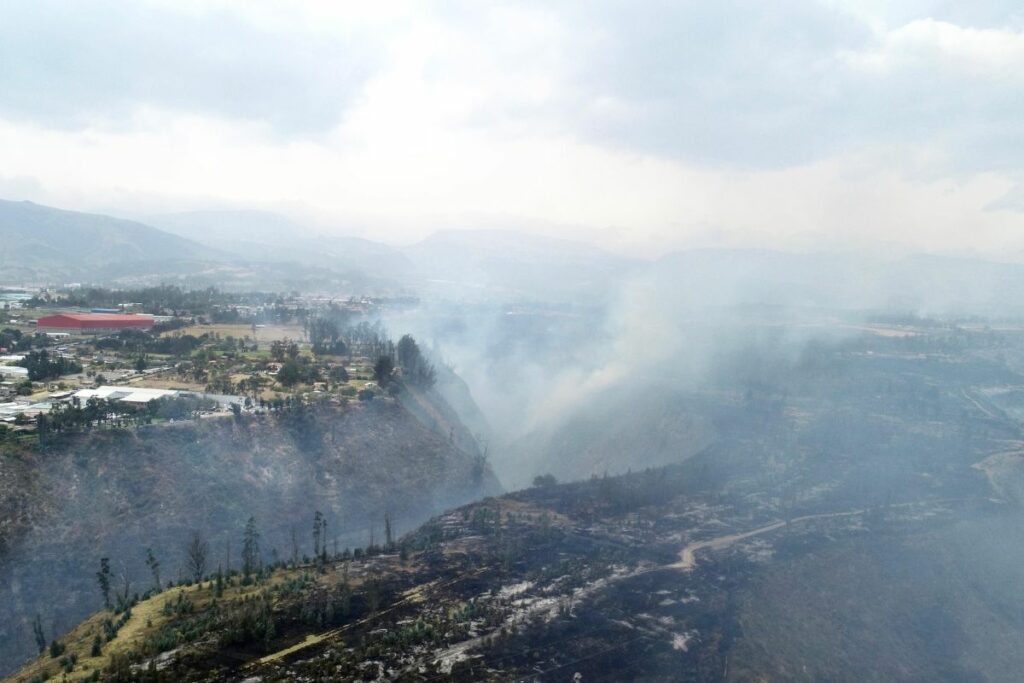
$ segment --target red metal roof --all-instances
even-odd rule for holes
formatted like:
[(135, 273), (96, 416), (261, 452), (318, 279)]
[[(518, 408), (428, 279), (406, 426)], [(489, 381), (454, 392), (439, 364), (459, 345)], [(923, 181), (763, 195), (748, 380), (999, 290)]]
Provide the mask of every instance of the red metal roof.
[(152, 317), (144, 315), (122, 314), (94, 314), (63, 313), (38, 318), (37, 326), (48, 327), (114, 327), (151, 326), (155, 323)]

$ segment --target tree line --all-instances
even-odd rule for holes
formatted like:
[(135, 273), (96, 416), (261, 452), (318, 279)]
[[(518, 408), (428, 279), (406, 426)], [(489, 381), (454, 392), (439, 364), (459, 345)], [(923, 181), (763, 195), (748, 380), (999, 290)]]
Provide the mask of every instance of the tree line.
[(16, 365), (26, 368), (28, 372), (28, 378), (32, 381), (45, 381), (65, 375), (79, 373), (83, 370), (82, 365), (75, 360), (58, 355), (51, 355), (45, 348), (37, 351), (31, 351), (21, 360), (16, 362)]

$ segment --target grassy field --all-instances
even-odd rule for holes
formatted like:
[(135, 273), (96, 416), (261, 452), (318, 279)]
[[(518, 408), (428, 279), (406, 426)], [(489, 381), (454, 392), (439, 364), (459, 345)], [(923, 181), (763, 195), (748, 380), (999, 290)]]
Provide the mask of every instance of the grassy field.
[(174, 389), (192, 391), (201, 393), (205, 391), (205, 385), (191, 381), (169, 373), (162, 373), (162, 375), (152, 375), (140, 376), (128, 381), (127, 384), (141, 387), (161, 389)]
[[(196, 336), (204, 334), (218, 334), (222, 337), (231, 336), (235, 338), (253, 338), (252, 326), (244, 324), (207, 324), (203, 325), (194, 325), (164, 333), (163, 336), (172, 336), (178, 334), (186, 334)], [(267, 343), (287, 339), (297, 341), (302, 340), (304, 336), (302, 327), (298, 325), (270, 325), (256, 328), (255, 338), (257, 342)]]

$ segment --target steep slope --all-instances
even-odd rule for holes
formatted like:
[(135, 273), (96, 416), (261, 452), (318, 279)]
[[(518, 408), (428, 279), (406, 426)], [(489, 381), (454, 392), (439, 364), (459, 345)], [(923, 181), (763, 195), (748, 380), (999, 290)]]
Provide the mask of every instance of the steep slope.
[(536, 475), (551, 474), (560, 480), (572, 480), (665, 465), (685, 460), (707, 447), (717, 437), (714, 416), (721, 410), (712, 396), (687, 392), (665, 385), (645, 385), (641, 387), (627, 383), (592, 397), (557, 417), (553, 424), (544, 425), (507, 447), (495, 465), (509, 486), (526, 486)]
[[(96, 615), (62, 639), (81, 656), (71, 675), (82, 679), (103, 666), (104, 680), (195, 681), (389, 680), (434, 681), (584, 680), (719, 681), (1016, 681), (1024, 660), (1019, 644), (1024, 637), (1024, 531), (1018, 499), (999, 481), (1002, 473), (977, 467), (995, 453), (1022, 453), (1021, 424), (1005, 411), (994, 410), (985, 396), (1024, 386), (1024, 377), (991, 358), (988, 335), (965, 348), (942, 333), (917, 340), (870, 336), (820, 351), (779, 375), (782, 386), (750, 392), (735, 388), (714, 404), (715, 442), (677, 465), (562, 485), (540, 487), (474, 503), (435, 518), (389, 547), (331, 557), (323, 565), (277, 566), (254, 583), (233, 578), (215, 603), (216, 585), (181, 586), (138, 604), (98, 659), (84, 658), (109, 613)], [(13, 680), (26, 683), (42, 672), (57, 677), (60, 659), (44, 655)], [(1015, 347), (1006, 336), (999, 355), (1022, 353), (1020, 333)]]
[(0, 200), (0, 271), (4, 280), (11, 282), (40, 279), (58, 279), (63, 282), (86, 277), (108, 277), (114, 269), (126, 273), (166, 269), (173, 262), (207, 260), (212, 256), (210, 249), (189, 240), (156, 229), (141, 223), (101, 215), (62, 210), (32, 203)]
[(146, 583), (145, 548), (152, 547), (162, 563), (164, 577), (177, 580), (184, 568), (184, 545), (192, 530), (201, 530), (211, 547), (210, 569), (219, 564), (238, 566), (244, 524), (253, 515), (259, 527), (265, 562), (291, 555), (293, 529), (302, 554), (310, 554), (314, 512), (323, 512), (331, 547), (363, 546), (372, 538), (383, 539), (385, 514), (396, 529), (408, 528), (443, 509), (500, 490), (492, 473), (473, 456), (456, 448), (447, 437), (428, 429), (397, 402), (382, 400), (345, 409), (320, 408), (238, 421), (226, 418), (155, 427), (135, 432), (105, 431), (72, 438), (40, 452), (4, 457), (4, 470), (15, 471), (0, 498), (18, 500), (9, 506), (14, 520), (5, 528), (0, 561), (0, 660), (7, 670), (32, 653), (31, 619), (39, 613), (48, 633), (60, 633), (97, 606), (98, 594), (94, 576), (100, 557), (109, 557), (117, 574), (124, 569), (137, 587)]

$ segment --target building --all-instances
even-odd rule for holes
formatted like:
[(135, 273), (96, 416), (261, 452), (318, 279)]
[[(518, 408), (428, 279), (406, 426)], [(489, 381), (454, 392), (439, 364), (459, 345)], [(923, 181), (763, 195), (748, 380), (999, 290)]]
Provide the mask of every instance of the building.
[(38, 318), (37, 325), (40, 330), (48, 332), (60, 332), (82, 334), (97, 334), (112, 333), (127, 329), (150, 329), (154, 324), (154, 319), (148, 315), (126, 314), (84, 313), (63, 313)]
[(219, 408), (225, 410), (230, 409), (232, 404), (245, 405), (245, 396), (226, 395), (203, 393), (184, 390), (162, 389), (130, 385), (108, 386), (104, 385), (94, 389), (84, 389), (62, 394), (51, 394), (51, 400), (56, 400), (76, 402), (80, 405), (85, 405), (90, 398), (103, 399), (110, 402), (121, 402), (139, 405), (144, 405), (153, 400), (169, 397), (205, 398), (214, 403)]
[(23, 402), (9, 402), (5, 403), (0, 403), (0, 423), (15, 423), (20, 415), (27, 419), (34, 420), (39, 414), (48, 413), (52, 407), (52, 404), (48, 402), (39, 403)]
[(103, 399), (109, 401), (116, 401), (141, 405), (147, 404), (151, 400), (182, 395), (181, 391), (128, 386), (102, 386), (95, 389), (83, 389), (70, 394), (69, 399), (78, 401), (83, 405), (91, 398)]

